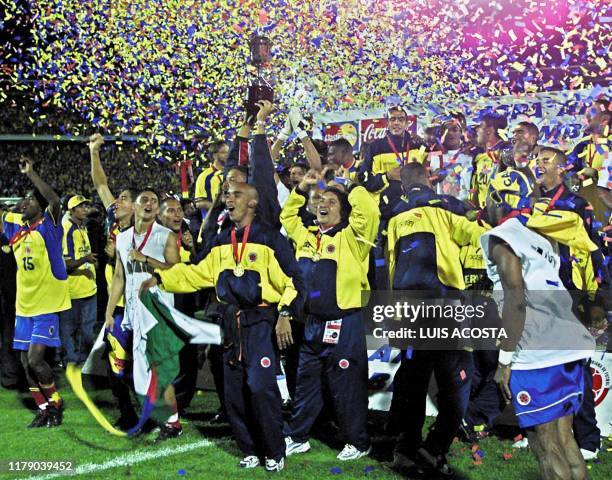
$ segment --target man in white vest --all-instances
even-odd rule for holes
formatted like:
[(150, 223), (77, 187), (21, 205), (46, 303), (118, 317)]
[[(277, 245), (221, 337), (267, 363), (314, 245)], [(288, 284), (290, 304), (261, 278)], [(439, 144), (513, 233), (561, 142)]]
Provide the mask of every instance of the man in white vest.
[(507, 402), (512, 401), (520, 426), (528, 431), (529, 443), (538, 461), (542, 479), (585, 479), (587, 475), (585, 464), (572, 432), (572, 421), (582, 402), (584, 378), (583, 362), (592, 355), (595, 343), (587, 330), (572, 313), (572, 299), (558, 276), (560, 258), (550, 240), (525, 227), (530, 208), (531, 187), (527, 179), (521, 172), (510, 169), (496, 175), (491, 181), (486, 202), (489, 222), (496, 227), (481, 236), (481, 245), (486, 258), (488, 275), (494, 284), (500, 309), (502, 325), (507, 336), (500, 344), (499, 365), (495, 377)]

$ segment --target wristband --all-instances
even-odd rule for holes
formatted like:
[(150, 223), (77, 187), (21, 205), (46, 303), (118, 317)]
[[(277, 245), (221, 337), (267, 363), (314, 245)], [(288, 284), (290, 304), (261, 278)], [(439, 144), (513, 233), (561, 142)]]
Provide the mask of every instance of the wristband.
[(158, 285), (162, 285), (162, 281), (161, 277), (159, 273), (155, 271), (155, 272), (152, 273), (152, 277), (156, 279)]
[(285, 142), (287, 141), (290, 135), (287, 135), (285, 132), (281, 131), (278, 135), (277, 137), (279, 141)]
[(512, 362), (512, 357), (513, 359), (514, 352), (506, 351), (500, 349), (499, 354), (498, 363), (505, 366), (509, 366)]

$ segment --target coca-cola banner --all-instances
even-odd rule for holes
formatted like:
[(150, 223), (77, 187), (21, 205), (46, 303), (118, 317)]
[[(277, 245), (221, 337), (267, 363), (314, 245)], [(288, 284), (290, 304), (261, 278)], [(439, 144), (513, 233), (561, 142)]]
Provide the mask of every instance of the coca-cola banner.
[[(370, 143), (377, 139), (384, 138), (386, 134), (387, 124), (387, 120), (386, 116), (381, 118), (374, 118), (364, 119), (359, 122), (360, 126), (360, 143)], [(408, 118), (408, 125), (407, 130), (414, 135), (417, 131), (417, 119), (416, 115), (410, 115)]]
[(355, 153), (359, 152), (359, 137), (358, 122), (338, 122), (336, 123), (331, 123), (325, 126), (325, 133), (324, 140), (328, 144), (340, 138), (344, 138), (349, 141), (353, 147), (353, 152)]

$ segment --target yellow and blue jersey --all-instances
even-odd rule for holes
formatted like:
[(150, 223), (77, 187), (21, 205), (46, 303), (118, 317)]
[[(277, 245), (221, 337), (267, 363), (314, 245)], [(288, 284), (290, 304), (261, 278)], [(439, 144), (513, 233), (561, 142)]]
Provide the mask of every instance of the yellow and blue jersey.
[(307, 293), (305, 312), (324, 319), (336, 319), (344, 317), (352, 311), (364, 307), (362, 292), (371, 290), (367, 278), (369, 253), (375, 239), (379, 223), (379, 215), (376, 203), (369, 193), (361, 186), (352, 189), (348, 197), (352, 209), (348, 220), (325, 232), (313, 231), (306, 226), (299, 215), (299, 211), (307, 202), (306, 194), (297, 189), (293, 190), (286, 202), (281, 213), (281, 222), (289, 237), (296, 246), (296, 257), (306, 283)]
[[(64, 230), (63, 247), (63, 256), (74, 261), (91, 254), (91, 246), (87, 230), (84, 226), (79, 226), (70, 219), (66, 219), (62, 224)], [(68, 280), (70, 295), (71, 299), (78, 299), (90, 297), (98, 292), (95, 278), (96, 274), (94, 265), (88, 262), (83, 265), (74, 271), (69, 273)], [(90, 278), (82, 274), (84, 270), (90, 271), (92, 277)]]
[(473, 161), (473, 168), (471, 192), (470, 200), (477, 208), (484, 208), (486, 204), (486, 200), (490, 183), (495, 174), (503, 167), (501, 160), (501, 152), (503, 148), (507, 147), (507, 143), (501, 142), (484, 152), (476, 154)]
[[(237, 265), (234, 255), (231, 239), (232, 227), (223, 229), (212, 241), (210, 251), (202, 261), (195, 265), (180, 263), (166, 270), (156, 270), (162, 280), (162, 288), (171, 293), (189, 293), (215, 286), (217, 298), (222, 302), (238, 306), (243, 309), (253, 308), (263, 305), (278, 305), (279, 310), (287, 307), (295, 316), (304, 304), (304, 284), (301, 273), (288, 242), (279, 232), (265, 223), (255, 220), (251, 225), (247, 242), (244, 247), (244, 252), (238, 264), (244, 270), (240, 276), (235, 275), (234, 271)], [(236, 234), (238, 249), (242, 249), (241, 240), (245, 229), (240, 229)]]
[(469, 244), (479, 246), (479, 238), (487, 229), (476, 222), (472, 222), (464, 217), (466, 210), (462, 202), (450, 196), (439, 195), (426, 186), (417, 185), (411, 189), (397, 206), (387, 228), (389, 276), (392, 288), (399, 290), (441, 290), (447, 288), (463, 290), (465, 286), (462, 265), (460, 259), (460, 248)]
[[(375, 140), (367, 148), (364, 160), (358, 166), (359, 173), (358, 177), (362, 185), (370, 192), (379, 203), (380, 212), (383, 217), (387, 217), (386, 212), (390, 213), (402, 196), (401, 182), (397, 181), (389, 181), (386, 176), (387, 172), (412, 162), (424, 163), (428, 156), (427, 149), (420, 139), (412, 138), (407, 131), (401, 136), (389, 135), (384, 138)], [(395, 148), (395, 153), (391, 146), (391, 142)]]
[(22, 219), (22, 215), (14, 213), (6, 213), (3, 218), (4, 235), (10, 240), (17, 265), (17, 281), (16, 312), (18, 316), (30, 317), (68, 310), (71, 306), (66, 268), (62, 252), (63, 229), (61, 224), (57, 224), (49, 212), (45, 211), (43, 217), (35, 225), (27, 226)]
[(196, 181), (194, 198), (202, 198), (211, 202), (213, 202), (219, 191), (221, 186), (223, 173), (212, 165), (203, 170), (198, 177)]

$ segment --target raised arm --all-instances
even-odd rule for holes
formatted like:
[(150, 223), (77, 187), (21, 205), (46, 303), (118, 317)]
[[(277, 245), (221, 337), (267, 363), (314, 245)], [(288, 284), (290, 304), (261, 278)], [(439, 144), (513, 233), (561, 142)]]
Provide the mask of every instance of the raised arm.
[(115, 200), (115, 198), (108, 186), (108, 182), (107, 177), (103, 169), (100, 158), (100, 148), (104, 143), (103, 137), (98, 133), (91, 136), (89, 144), (91, 165), (91, 176), (96, 190), (102, 201), (106, 210)]
[(357, 239), (360, 246), (360, 250), (363, 258), (367, 257), (375, 239), (377, 234), (380, 221), (380, 215), (378, 206), (369, 192), (363, 186), (354, 186), (349, 193), (348, 200), (352, 208), (349, 218), (349, 223)]
[(298, 244), (303, 242), (309, 233), (308, 229), (304, 225), (301, 217), (299, 213), (301, 208), (308, 202), (308, 193), (312, 187), (318, 183), (321, 178), (318, 172), (310, 170), (304, 177), (296, 189), (291, 192), (280, 214), (280, 221), (288, 236), (294, 243)]
[(303, 146), (306, 158), (311, 169), (321, 172), (322, 168), (322, 163), (320, 155), (311, 139), (305, 129), (305, 123), (298, 109), (291, 109), (289, 113), (289, 118), (292, 128), (295, 132)]
[(32, 161), (29, 157), (20, 157), (20, 171), (30, 179), (36, 188), (49, 204), (47, 209), (52, 216), (55, 223), (59, 225), (60, 209), (61, 211), (60, 198), (56, 193), (37, 173), (33, 168)]

